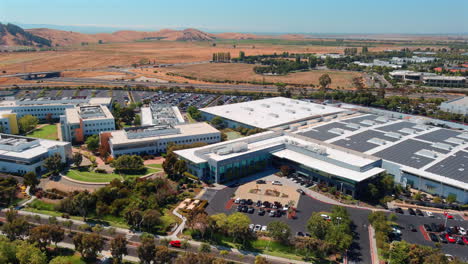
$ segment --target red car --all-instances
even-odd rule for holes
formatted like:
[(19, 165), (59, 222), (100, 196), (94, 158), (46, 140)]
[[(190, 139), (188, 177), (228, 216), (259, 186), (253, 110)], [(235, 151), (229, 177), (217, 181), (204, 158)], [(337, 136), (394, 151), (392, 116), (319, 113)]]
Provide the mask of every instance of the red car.
[(181, 242), (178, 240), (172, 240), (174, 241), (170, 241), (169, 244), (170, 246), (180, 248), (181, 246)]
[(453, 219), (453, 216), (450, 214), (446, 212), (444, 212), (444, 216), (445, 215), (447, 219)]
[(462, 239), (464, 243), (468, 245), (468, 237), (464, 236), (463, 235)]
[(445, 235), (445, 236), (448, 242), (451, 243), (455, 243), (456, 242), (455, 238), (454, 238), (448, 234)]

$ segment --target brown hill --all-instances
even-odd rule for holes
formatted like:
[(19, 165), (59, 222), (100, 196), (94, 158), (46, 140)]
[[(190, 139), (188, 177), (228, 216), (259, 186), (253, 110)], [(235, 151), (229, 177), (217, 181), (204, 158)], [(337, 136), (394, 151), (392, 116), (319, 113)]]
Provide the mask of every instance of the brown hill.
[(20, 27), (13, 24), (7, 23), (9, 24), (4, 24), (0, 23), (0, 45), (9, 46), (32, 46), (36, 47), (51, 46), (51, 41), (47, 39), (24, 30)]

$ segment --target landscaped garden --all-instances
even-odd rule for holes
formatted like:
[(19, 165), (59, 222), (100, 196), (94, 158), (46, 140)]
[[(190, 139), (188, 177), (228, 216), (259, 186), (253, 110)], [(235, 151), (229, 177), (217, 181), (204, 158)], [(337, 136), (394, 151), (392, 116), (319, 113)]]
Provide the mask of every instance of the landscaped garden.
[(147, 169), (141, 172), (142, 173), (130, 174), (104, 173), (93, 171), (89, 171), (86, 169), (70, 169), (65, 175), (70, 178), (75, 180), (87, 182), (104, 183), (112, 181), (114, 179), (125, 180), (123, 179), (135, 178), (147, 175), (148, 174), (155, 173), (161, 171), (160, 169), (152, 168), (145, 168)]
[(27, 134), (27, 136), (32, 137), (45, 139), (52, 140), (58, 140), (57, 124), (49, 124), (47, 125), (45, 125)]

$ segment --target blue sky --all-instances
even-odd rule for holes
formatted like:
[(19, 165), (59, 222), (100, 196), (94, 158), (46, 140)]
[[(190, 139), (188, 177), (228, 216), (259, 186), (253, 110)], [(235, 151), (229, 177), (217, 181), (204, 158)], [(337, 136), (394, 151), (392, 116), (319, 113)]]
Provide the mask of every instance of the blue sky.
[(315, 0), (156, 0), (79, 0), (0, 0), (0, 21), (28, 24), (71, 25), (85, 28), (94, 27), (104, 30), (119, 29), (157, 30), (163, 28), (181, 28), (192, 27), (214, 32), (225, 31), (279, 33), (287, 32), (292, 33), (418, 33), (422, 34), (435, 33), (468, 33), (468, 0)]

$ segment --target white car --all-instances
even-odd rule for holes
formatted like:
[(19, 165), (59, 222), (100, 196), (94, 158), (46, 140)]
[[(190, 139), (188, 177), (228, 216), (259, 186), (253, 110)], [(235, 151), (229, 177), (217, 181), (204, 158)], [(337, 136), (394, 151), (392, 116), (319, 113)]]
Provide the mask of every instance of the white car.
[(326, 220), (329, 221), (331, 220), (330, 216), (329, 216), (325, 214), (321, 214), (321, 217)]
[(393, 228), (392, 226), (392, 232), (395, 234), (401, 235), (401, 230), (398, 228), (394, 226)]
[(266, 232), (267, 230), (267, 226), (262, 226), (261, 230), (262, 232)]
[(273, 183), (271, 184), (276, 185), (281, 185), (283, 184), (279, 181), (275, 181), (277, 180), (271, 182)]
[(235, 204), (239, 204), (241, 199), (240, 198), (236, 198), (234, 202)]
[(462, 235), (466, 235), (467, 234), (466, 229), (462, 227), (458, 227), (459, 233)]
[(254, 230), (254, 232), (257, 232), (261, 230), (262, 226), (260, 225), (255, 225)]
[(430, 217), (434, 217), (434, 214), (432, 212), (428, 211), (426, 211), (427, 216)]
[(283, 205), (285, 206), (281, 209), (284, 211), (288, 211), (289, 209), (289, 205)]
[(254, 230), (254, 224), (250, 224), (249, 226), (249, 230), (252, 231)]

